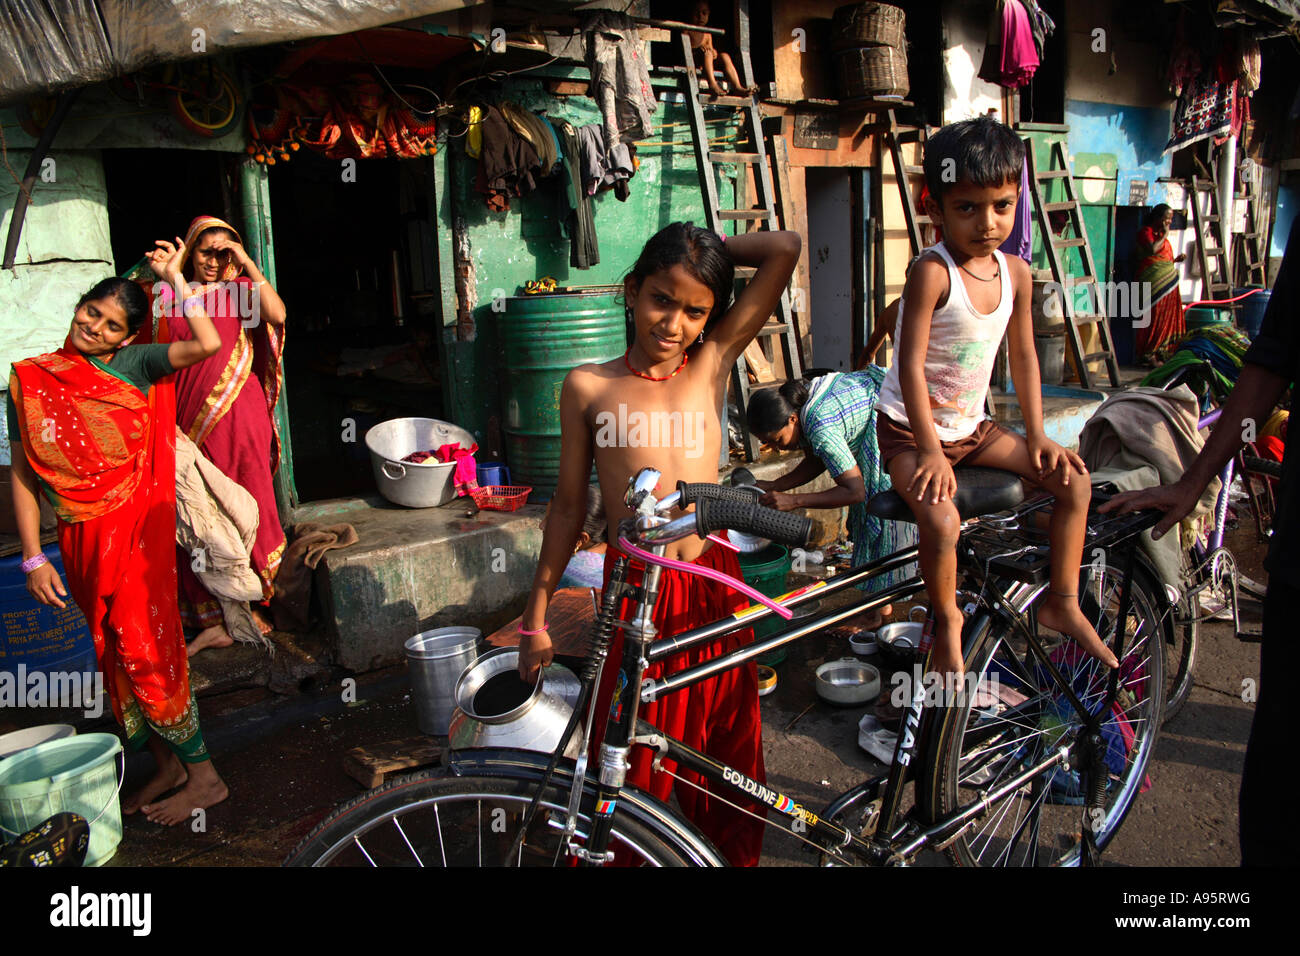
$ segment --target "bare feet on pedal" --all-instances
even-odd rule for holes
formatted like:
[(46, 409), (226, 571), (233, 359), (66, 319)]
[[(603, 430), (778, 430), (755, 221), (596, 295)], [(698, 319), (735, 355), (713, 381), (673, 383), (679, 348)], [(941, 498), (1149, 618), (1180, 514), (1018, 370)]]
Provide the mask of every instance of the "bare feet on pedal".
[(233, 640), (222, 625), (214, 625), (203, 630), (187, 647), (187, 656), (192, 657), (199, 652), (210, 647), (214, 648), (227, 647), (233, 645)]
[(187, 782), (188, 776), (183, 763), (173, 754), (168, 752), (161, 762), (158, 769), (140, 790), (126, 797), (122, 804), (122, 813), (128, 815), (137, 812), (142, 806), (163, 793)]
[(1113, 652), (1103, 642), (1078, 605), (1077, 595), (1049, 591), (1037, 610), (1039, 623), (1072, 639), (1086, 652), (1110, 668), (1118, 668), (1118, 662)]

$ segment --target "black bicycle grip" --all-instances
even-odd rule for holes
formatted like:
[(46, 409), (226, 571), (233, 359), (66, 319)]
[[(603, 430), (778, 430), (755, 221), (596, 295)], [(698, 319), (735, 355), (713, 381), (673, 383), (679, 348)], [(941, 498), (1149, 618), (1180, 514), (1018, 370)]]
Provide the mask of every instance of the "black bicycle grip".
[(702, 537), (714, 531), (727, 529), (772, 540), (784, 544), (801, 547), (806, 545), (812, 531), (813, 523), (811, 519), (791, 512), (783, 512), (760, 505), (755, 501), (736, 501), (724, 499), (703, 499), (696, 502), (697, 531)]
[(735, 488), (713, 483), (688, 483), (680, 480), (676, 486), (680, 496), (679, 507), (684, 508), (705, 500), (723, 500), (745, 504), (756, 503), (761, 493), (751, 488)]

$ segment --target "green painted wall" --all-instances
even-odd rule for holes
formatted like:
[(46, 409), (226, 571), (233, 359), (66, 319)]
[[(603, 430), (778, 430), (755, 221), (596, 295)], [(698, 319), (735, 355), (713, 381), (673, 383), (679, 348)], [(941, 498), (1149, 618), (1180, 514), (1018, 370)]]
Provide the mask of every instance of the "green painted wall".
[[(448, 376), (448, 408), (456, 422), (474, 433), (482, 445), (491, 419), (501, 417), (500, 379), (501, 355), (497, 331), (504, 315), (491, 309), (494, 289), (514, 296), (528, 280), (551, 275), (562, 286), (619, 285), (651, 235), (671, 222), (685, 220), (705, 225), (703, 203), (685, 104), (673, 85), (655, 89), (662, 96), (654, 122), (670, 128), (655, 130), (650, 141), (637, 149), (641, 165), (630, 184), (630, 198), (621, 203), (610, 190), (594, 197), (600, 263), (585, 271), (569, 266), (570, 244), (559, 230), (565, 208), (558, 187), (549, 184), (524, 197), (511, 199), (511, 208), (502, 214), (490, 211), (474, 188), (477, 162), (464, 154), (463, 139), (451, 138), (438, 166), (437, 222), (445, 320), (444, 355)], [(452, 222), (459, 214), (465, 221), (476, 281), (474, 341), (457, 341), (455, 325), (456, 294), (450, 266)], [(585, 96), (555, 97), (543, 91), (540, 80), (520, 81), (506, 88), (505, 98), (531, 110), (581, 126), (601, 121), (594, 101)], [(706, 111), (711, 140), (735, 138), (735, 128), (731, 110)], [(734, 197), (734, 169), (725, 167), (719, 188), (725, 204)], [(730, 143), (714, 143), (713, 149), (733, 148)], [(485, 454), (500, 450), (483, 446)]]

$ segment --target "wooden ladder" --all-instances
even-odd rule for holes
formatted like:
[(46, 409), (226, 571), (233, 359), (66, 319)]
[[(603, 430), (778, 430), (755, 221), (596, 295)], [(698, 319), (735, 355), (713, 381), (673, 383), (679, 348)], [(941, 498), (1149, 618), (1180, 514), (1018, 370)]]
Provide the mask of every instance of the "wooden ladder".
[[(1083, 222), (1073, 178), (1061, 142), (1052, 142), (1050, 149), (1049, 170), (1037, 171), (1031, 138), (1025, 137), (1029, 182), (1035, 216), (1054, 280), (1061, 293), (1060, 298), (1069, 344), (1081, 384), (1085, 389), (1093, 386), (1089, 362), (1104, 359), (1111, 387), (1120, 387), (1119, 368), (1105, 311), (1106, 302), (1099, 283), (1094, 259)], [(1060, 249), (1079, 248), (1084, 275), (1076, 277), (1066, 275)], [(1081, 315), (1075, 311), (1072, 289), (1078, 286), (1090, 287), (1093, 312)], [(1101, 345), (1100, 351), (1085, 353), (1079, 327), (1096, 324)], [(1066, 197), (1065, 201), (1045, 202), (1040, 183), (1061, 180)], [(1051, 228), (1049, 213), (1067, 211), (1069, 219), (1066, 238), (1058, 238)]]
[[(1229, 297), (1231, 288), (1228, 272), (1229, 266), (1228, 248), (1225, 241), (1224, 223), (1219, 206), (1217, 184), (1193, 174), (1190, 199), (1196, 238), (1196, 250), (1202, 278), (1202, 300), (1210, 300)], [(1206, 214), (1201, 213), (1201, 195), (1208, 195)], [(1214, 270), (1210, 269), (1210, 259), (1216, 262)]]
[(1245, 189), (1235, 197), (1245, 204), (1245, 223), (1246, 231), (1240, 234), (1240, 243), (1233, 243), (1240, 270), (1237, 274), (1243, 276), (1242, 286), (1258, 285), (1267, 288), (1267, 258), (1264, 250), (1267, 238), (1264, 234), (1257, 211), (1257, 205), (1260, 199), (1258, 189), (1258, 175), (1252, 175), (1245, 183)]
[(923, 150), (927, 137), (927, 131), (923, 128), (898, 125), (895, 111), (891, 109), (887, 113), (886, 146), (890, 153), (893, 163), (913, 256), (917, 257), (925, 247), (921, 226), (933, 225), (930, 216), (916, 208), (913, 190), (916, 178), (924, 178), (923, 166), (904, 163), (901, 146), (908, 143), (919, 143)]
[[(762, 128), (762, 119), (757, 97), (713, 96), (700, 92), (700, 76), (695, 67), (689, 34), (681, 30), (680, 39), (685, 64), (684, 85), (695, 156), (699, 173), (708, 228), (717, 233), (723, 233), (725, 224), (738, 221), (753, 221), (772, 231), (783, 229), (777, 210), (772, 170)], [(795, 315), (787, 289), (782, 292), (774, 321), (764, 325), (756, 335), (755, 342), (775, 337), (781, 339), (784, 370), (788, 379), (802, 377), (802, 363)], [(721, 208), (714, 166), (718, 164), (733, 164), (754, 169), (757, 208), (735, 209)], [(724, 152), (711, 150), (702, 105), (730, 109), (739, 114), (748, 144), (747, 151)], [(748, 431), (747, 412), (750, 395), (747, 364), (743, 352), (738, 359), (731, 375), (747, 462), (757, 459), (759, 443)], [(741, 55), (736, 69), (746, 86), (754, 85), (748, 40), (748, 1), (739, 0), (737, 7), (737, 47)], [(755, 271), (752, 267), (736, 267), (737, 280), (751, 278)]]

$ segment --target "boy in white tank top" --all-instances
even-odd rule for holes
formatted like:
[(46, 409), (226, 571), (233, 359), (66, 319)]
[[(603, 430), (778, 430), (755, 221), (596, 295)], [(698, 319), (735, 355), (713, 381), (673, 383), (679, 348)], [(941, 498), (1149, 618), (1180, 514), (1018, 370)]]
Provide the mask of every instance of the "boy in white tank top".
[[(1030, 271), (1023, 259), (997, 251), (1013, 227), (1025, 147), (1013, 130), (987, 116), (946, 126), (929, 139), (923, 163), (929, 189), (927, 212), (943, 231), (944, 241), (928, 249), (913, 266), (906, 282), (895, 337), (898, 352), (882, 387), (877, 425), (879, 448), (894, 486), (913, 511), (918, 529), (920, 567), (936, 620), (931, 665), (938, 674), (964, 673), (961, 640), (962, 615), (956, 604), (956, 548), (961, 520), (953, 499), (959, 481), (952, 468), (958, 463), (1009, 470), (1056, 496), (1049, 527), (1051, 584), (1038, 609), (1038, 623), (1067, 635), (1110, 668), (1118, 663), (1078, 606), (1078, 581), (1092, 486), (1082, 459), (1045, 437), (1042, 418), (1040, 377), (1033, 340)], [(1028, 437), (1003, 429), (984, 417), (983, 407), (996, 351), (1005, 331), (1010, 368)]]

